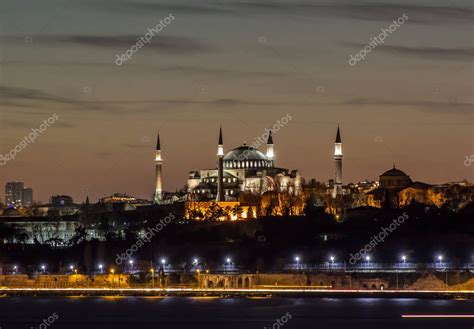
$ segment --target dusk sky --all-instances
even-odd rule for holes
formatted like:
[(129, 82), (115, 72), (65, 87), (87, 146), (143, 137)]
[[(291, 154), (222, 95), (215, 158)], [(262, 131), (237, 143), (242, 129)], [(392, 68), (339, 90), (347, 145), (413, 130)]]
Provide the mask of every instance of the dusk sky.
[[(293, 119), (274, 135), (277, 166), (300, 170), (303, 177), (326, 181), (334, 176), (333, 148), (337, 125), (340, 124), (344, 151), (343, 183), (374, 180), (394, 163), (415, 181), (434, 183), (474, 179), (474, 164), (465, 166), (466, 157), (474, 154), (473, 0), (309, 1), (256, 1), (60, 0), (0, 0), (0, 154), (5, 155), (35, 128), (55, 113), (60, 119), (0, 169), (0, 195), (4, 201), (4, 184), (17, 179), (34, 188), (34, 200), (46, 202), (51, 195), (65, 194), (82, 203), (88, 194), (92, 201), (115, 192), (151, 199), (154, 191), (154, 152), (156, 133), (160, 131), (164, 162), (164, 189), (171, 191), (185, 186), (189, 170), (215, 167), (218, 130), (222, 123), (226, 152), (246, 141), (249, 145), (269, 127), (288, 114)], [(170, 14), (176, 18), (121, 66), (115, 65), (116, 57), (132, 47), (139, 38)], [(409, 18), (356, 65), (349, 65), (349, 60), (404, 13)]]

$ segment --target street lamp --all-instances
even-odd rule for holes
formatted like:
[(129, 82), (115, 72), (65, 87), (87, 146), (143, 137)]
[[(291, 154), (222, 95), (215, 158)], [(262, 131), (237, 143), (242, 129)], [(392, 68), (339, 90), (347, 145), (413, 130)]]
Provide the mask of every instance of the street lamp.
[(101, 274), (103, 273), (103, 265), (102, 264), (98, 264), (100, 265), (98, 266)]
[(225, 269), (226, 270), (228, 270), (228, 267), (230, 267), (232, 261), (231, 258), (226, 258)]
[(160, 260), (162, 261), (161, 262), (163, 265), (164, 267), (166, 264), (166, 259), (164, 258)]
[(406, 264), (407, 257), (405, 255), (401, 255), (403, 256), (401, 257), (404, 264), (405, 262)]
[(367, 266), (369, 267), (370, 266), (370, 262), (371, 258), (370, 256), (366, 256)]
[(45, 265), (42, 265), (41, 268), (43, 271), (43, 273), (45, 273), (46, 267)]
[(17, 271), (17, 266), (15, 265), (13, 268), (15, 275)]
[(335, 260), (335, 258), (336, 257), (332, 256), (330, 258), (332, 264), (334, 264)]
[(442, 264), (443, 256), (442, 255), (438, 255), (438, 257), (437, 257), (439, 261), (440, 267)]
[(193, 261), (193, 265), (195, 265), (195, 266), (199, 264), (199, 262), (198, 258), (194, 258)]
[(299, 267), (300, 257), (298, 256), (296, 256), (295, 259), (296, 264), (296, 268), (299, 269)]
[(112, 275), (112, 288), (114, 284), (115, 275), (114, 277), (115, 271), (113, 268), (110, 270), (110, 272)]
[(152, 268), (149, 270), (151, 271), (152, 279), (152, 286), (154, 289), (155, 284), (154, 283), (154, 269)]

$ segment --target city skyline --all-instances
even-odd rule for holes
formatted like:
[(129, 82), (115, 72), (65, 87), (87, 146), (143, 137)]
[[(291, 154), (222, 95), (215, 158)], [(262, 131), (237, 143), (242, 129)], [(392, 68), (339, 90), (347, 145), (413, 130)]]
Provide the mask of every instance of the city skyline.
[[(20, 3), (1, 3), (0, 8), (0, 92), (2, 96), (0, 103), (0, 154), (5, 155), (20, 142), (24, 136), (54, 114), (59, 118), (11, 161), (0, 167), (0, 185), (13, 180), (23, 181), (35, 189), (35, 198), (44, 202), (53, 194), (70, 194), (76, 201), (93, 200), (119, 191), (150, 200), (154, 190), (154, 147), (157, 130), (161, 133), (163, 152), (163, 188), (168, 191), (184, 187), (189, 169), (215, 166), (215, 134), (221, 123), (226, 133), (226, 150), (240, 146), (244, 140), (249, 144), (288, 112), (294, 118), (274, 136), (276, 161), (279, 165), (299, 169), (303, 177), (326, 181), (334, 176), (332, 153), (335, 127), (340, 123), (344, 138), (344, 183), (375, 179), (395, 163), (415, 180), (436, 184), (474, 178), (472, 168), (463, 162), (473, 154), (472, 37), (472, 4), (468, 1), (381, 1), (376, 3), (339, 1), (295, 2), (285, 1), (251, 2), (205, 1), (198, 4), (188, 1), (161, 2), (109, 1), (105, 4), (50, 0), (40, 3), (27, 0)], [(404, 13), (408, 19), (354, 66), (348, 61)], [(120, 66), (115, 63), (117, 56), (126, 52), (136, 41), (172, 13), (174, 19), (164, 23), (159, 33)], [(84, 15), (94, 17), (93, 26), (83, 19)]]
[[(62, 192), (52, 192), (46, 196), (46, 200), (49, 200), (52, 195), (71, 195), (77, 203), (82, 203), (88, 196), (91, 201), (97, 201), (101, 198), (116, 193), (122, 193), (141, 198), (152, 200), (156, 197), (156, 169), (155, 165), (158, 158), (160, 162), (160, 172), (164, 171), (164, 176), (160, 180), (164, 187), (162, 192), (172, 192), (176, 189), (169, 189), (167, 187), (166, 166), (171, 165), (166, 157), (166, 149), (164, 152), (161, 143), (159, 136), (157, 141), (155, 135), (155, 141), (151, 147), (153, 151), (152, 154), (154, 155), (148, 162), (152, 163), (152, 169), (149, 175), (150, 182), (146, 182), (146, 185), (152, 185), (152, 191), (148, 194), (145, 192), (131, 193), (128, 191), (121, 190), (117, 191), (109, 191), (104, 194), (99, 194), (95, 195), (94, 193), (86, 194), (83, 199), (77, 198), (74, 193)], [(344, 174), (342, 180), (342, 184), (357, 183), (365, 180), (372, 181), (378, 181), (379, 175), (388, 169), (395, 168), (396, 163), (398, 162), (394, 161), (392, 163), (388, 163), (386, 167), (382, 169), (377, 173), (368, 177), (352, 180), (345, 178), (347, 168), (345, 164), (344, 168)], [(334, 160), (332, 160), (332, 175), (326, 178), (302, 176), (302, 177), (307, 183), (312, 179), (326, 184), (330, 180), (334, 180)], [(223, 151), (225, 155), (234, 149), (237, 149), (241, 146), (247, 144), (247, 140), (243, 140), (241, 144), (239, 144), (228, 146), (227, 139), (233, 139), (226, 135), (226, 141), (223, 145)], [(215, 161), (206, 161), (209, 165), (204, 167), (209, 169), (218, 167), (218, 157), (215, 156), (215, 152), (210, 154), (206, 151), (206, 156), (214, 157)], [(261, 144), (262, 138), (270, 130), (266, 128), (262, 130), (262, 135), (254, 138), (253, 143), (248, 146)], [(280, 166), (278, 155), (278, 141), (274, 145), (275, 149), (274, 158), (277, 164)], [(176, 188), (178, 189), (186, 187), (186, 180), (191, 169), (190, 167), (183, 176), (184, 177), (182, 186)], [(460, 181), (467, 178), (463, 178), (463, 179), (431, 183), (438, 184)], [(263, 151), (264, 153), (267, 147), (266, 143), (255, 149)], [(337, 129), (336, 143), (340, 138), (340, 128), (338, 124)], [(34, 187), (35, 191), (35, 195), (40, 194), (41, 196), (41, 187)], [(413, 177), (412, 173), (402, 166), (398, 165), (398, 167), (406, 171), (409, 175)], [(13, 179), (5, 182), (5, 184), (9, 182), (22, 182), (22, 179)], [(332, 146), (332, 153), (328, 155), (328, 158), (333, 159), (334, 155), (334, 146)], [(35, 196), (34, 201), (45, 202), (45, 201)], [(273, 132), (272, 136), (278, 136), (279, 130)], [(346, 157), (346, 147), (344, 146), (344, 157)], [(415, 177), (414, 176), (414, 181), (423, 181)], [(214, 147), (221, 145), (218, 143), (214, 143)], [(32, 187), (30, 183), (24, 183), (31, 188)], [(159, 150), (159, 157), (157, 157), (157, 150)], [(284, 130), (285, 124), (280, 129)], [(151, 144), (148, 141), (147, 139), (146, 144)], [(331, 145), (334, 145), (334, 139)], [(220, 132), (218, 136), (222, 136)], [(344, 145), (348, 142), (344, 141)], [(110, 168), (114, 168), (113, 164)], [(169, 181), (168, 184), (172, 185)], [(470, 167), (463, 164), (466, 167)]]

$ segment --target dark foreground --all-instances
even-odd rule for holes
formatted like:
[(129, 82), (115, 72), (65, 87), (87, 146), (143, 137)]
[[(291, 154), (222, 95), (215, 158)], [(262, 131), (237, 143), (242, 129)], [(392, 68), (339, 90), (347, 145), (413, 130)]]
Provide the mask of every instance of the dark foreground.
[[(385, 299), (361, 298), (259, 298), (167, 297), (0, 297), (0, 325), (2, 329), (29, 328), (99, 328), (103, 329), (112, 328), (209, 329), (289, 328), (330, 328), (373, 329), (388, 328), (473, 328), (474, 318), (460, 319), (425, 319), (401, 318), (405, 314), (445, 315), (462, 314), (474, 314), (474, 300)], [(43, 318), (48, 324), (43, 325)], [(275, 324), (278, 319), (281, 325)], [(284, 325), (282, 319), (288, 321)]]

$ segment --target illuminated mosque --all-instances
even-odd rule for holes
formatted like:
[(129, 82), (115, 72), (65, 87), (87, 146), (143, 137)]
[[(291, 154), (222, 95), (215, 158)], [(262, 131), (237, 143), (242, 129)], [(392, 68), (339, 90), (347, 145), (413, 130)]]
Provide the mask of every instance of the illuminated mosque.
[(268, 135), (265, 154), (254, 147), (244, 144), (225, 153), (224, 148), (222, 127), (219, 132), (217, 159), (217, 168), (196, 170), (190, 172), (187, 183), (187, 190), (196, 200), (203, 201), (236, 201), (241, 193), (245, 192), (262, 194), (268, 191), (273, 191), (286, 192), (296, 195), (301, 193), (302, 183), (302, 178), (298, 170), (291, 170), (275, 166), (275, 159), (273, 138), (271, 130)]

